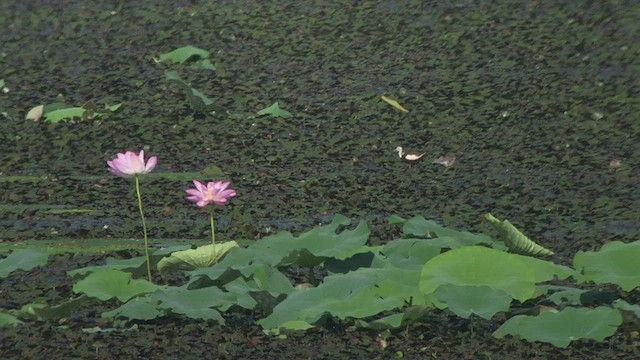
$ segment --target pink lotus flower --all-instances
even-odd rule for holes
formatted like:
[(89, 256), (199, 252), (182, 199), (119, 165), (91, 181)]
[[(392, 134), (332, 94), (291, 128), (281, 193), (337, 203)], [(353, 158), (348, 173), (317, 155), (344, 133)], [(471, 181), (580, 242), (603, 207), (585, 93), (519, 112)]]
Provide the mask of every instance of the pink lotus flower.
[(194, 180), (195, 189), (191, 188), (186, 191), (188, 195), (187, 198), (188, 200), (196, 203), (199, 207), (203, 207), (212, 204), (222, 207), (226, 204), (228, 200), (236, 195), (236, 191), (232, 189), (227, 189), (230, 183), (230, 182), (219, 181), (215, 182), (209, 182), (205, 185), (197, 180)]
[(157, 157), (153, 156), (149, 158), (146, 165), (144, 159), (144, 150), (141, 150), (139, 154), (129, 151), (122, 153), (118, 153), (116, 158), (110, 161), (106, 161), (109, 167), (109, 171), (118, 176), (125, 177), (133, 176), (139, 174), (145, 174), (150, 172), (155, 168), (157, 161)]

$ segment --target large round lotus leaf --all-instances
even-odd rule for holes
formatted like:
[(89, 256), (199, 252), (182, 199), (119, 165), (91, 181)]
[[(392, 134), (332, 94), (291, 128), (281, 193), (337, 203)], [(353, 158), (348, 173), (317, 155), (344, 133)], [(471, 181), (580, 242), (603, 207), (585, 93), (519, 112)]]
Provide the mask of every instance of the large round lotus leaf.
[(512, 297), (522, 302), (532, 297), (534, 293), (536, 280), (534, 271), (516, 255), (509, 254), (501, 251), (479, 246), (472, 246), (454, 249), (435, 257), (426, 263), (422, 270), (419, 286), (422, 293), (429, 294), (437, 290), (439, 286), (446, 284), (462, 286), (485, 286), (503, 291)]
[(581, 274), (576, 275), (579, 282), (592, 281), (599, 284), (604, 283), (611, 283), (619, 285), (624, 291), (629, 291), (640, 285), (640, 241), (636, 241), (632, 243), (624, 243), (617, 241), (613, 241), (603, 246), (601, 250), (596, 252), (585, 252), (579, 251), (574, 257), (574, 266)]

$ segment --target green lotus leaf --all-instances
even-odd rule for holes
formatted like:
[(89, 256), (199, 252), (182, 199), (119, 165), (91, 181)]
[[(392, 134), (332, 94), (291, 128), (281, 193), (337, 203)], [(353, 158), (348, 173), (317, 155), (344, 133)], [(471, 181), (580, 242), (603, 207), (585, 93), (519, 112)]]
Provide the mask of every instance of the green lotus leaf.
[(104, 301), (116, 297), (119, 301), (124, 302), (138, 295), (155, 291), (163, 287), (152, 284), (148, 280), (138, 279), (130, 279), (133, 274), (114, 269), (107, 269), (94, 272), (82, 280), (73, 285), (73, 291), (77, 293), (83, 293), (90, 297), (97, 298)]
[(505, 246), (500, 242), (496, 241), (489, 236), (484, 234), (476, 234), (465, 231), (444, 227), (431, 220), (427, 220), (423, 217), (418, 215), (407, 220), (397, 216), (392, 216), (389, 220), (391, 224), (397, 224), (402, 226), (403, 237), (408, 239), (415, 238), (428, 239), (429, 244), (443, 248), (455, 248), (476, 245), (488, 245), (494, 248), (501, 249)]
[(17, 316), (22, 319), (36, 320), (41, 321), (47, 321), (58, 320), (70, 317), (72, 313), (88, 300), (87, 296), (82, 295), (82, 296), (72, 299), (56, 305), (52, 305), (41, 303), (32, 303), (24, 305), (18, 310), (11, 310), (12, 314)]
[(567, 347), (571, 341), (584, 338), (600, 341), (614, 334), (623, 320), (619, 310), (608, 307), (598, 307), (594, 309), (586, 308), (575, 308), (571, 307), (556, 313), (549, 312), (536, 316), (516, 316), (508, 320), (497, 330), (493, 334), (496, 338), (501, 338), (507, 335), (512, 335), (531, 342), (537, 341), (550, 343), (557, 347)]
[(5, 326), (14, 326), (24, 323), (21, 321), (17, 318), (9, 314), (4, 313), (0, 313), (0, 327)]
[(598, 284), (607, 283), (611, 283), (619, 285), (624, 291), (630, 291), (640, 285), (640, 241), (636, 241), (631, 243), (623, 243), (619, 241), (613, 241), (603, 246), (600, 251), (594, 252), (587, 252), (579, 251), (574, 257), (574, 267), (580, 272), (576, 277), (579, 282), (592, 281)]
[(301, 324), (314, 324), (327, 314), (340, 319), (353, 318), (367, 318), (385, 311), (401, 308), (410, 301), (416, 304), (425, 304), (425, 297), (418, 292), (417, 285), (420, 273), (416, 270), (402, 269), (390, 266), (383, 268), (362, 268), (348, 273), (331, 275), (324, 278), (324, 282), (317, 287), (293, 292), (275, 307), (270, 315), (256, 322), (267, 330), (280, 328), (295, 329)]
[(111, 311), (102, 313), (102, 318), (111, 319), (125, 318), (131, 320), (151, 320), (160, 317), (162, 317), (166, 314), (158, 309), (159, 301), (146, 295), (145, 297), (138, 297), (134, 298), (117, 308)]
[(178, 63), (182, 64), (190, 59), (195, 57), (203, 59), (207, 59), (209, 56), (209, 52), (205, 50), (192, 46), (185, 46), (174, 50), (168, 53), (160, 54), (159, 59), (160, 62), (164, 62), (168, 61), (174, 63)]
[(233, 248), (239, 245), (234, 241), (227, 242), (218, 244), (211, 244), (192, 249), (174, 252), (168, 257), (161, 259), (157, 266), (158, 270), (163, 273), (168, 273), (183, 270), (193, 270), (199, 268), (207, 268), (218, 262), (223, 255)]
[(535, 291), (536, 273), (526, 262), (522, 261), (520, 256), (507, 253), (497, 250), (479, 246), (473, 246), (454, 249), (439, 255), (428, 261), (422, 269), (419, 285), (421, 292), (426, 295), (435, 292), (439, 286), (449, 284), (461, 286), (487, 286), (493, 289), (501, 290), (522, 302), (532, 297)]
[(291, 113), (279, 107), (279, 106), (278, 102), (277, 102), (266, 108), (257, 112), (257, 115), (260, 116), (266, 115), (270, 115), (274, 117), (278, 117), (289, 118), (293, 116)]
[(511, 252), (524, 255), (538, 256), (553, 255), (553, 252), (535, 243), (522, 233), (507, 220), (501, 221), (488, 212), (485, 217), (494, 227), (499, 233), (501, 237)]
[(633, 313), (636, 317), (639, 321), (640, 319), (640, 305), (635, 304), (631, 304), (621, 299), (619, 299), (614, 302), (613, 306), (616, 308)]
[(35, 249), (20, 249), (14, 251), (5, 258), (0, 260), (0, 278), (7, 277), (12, 272), (19, 269), (28, 270), (38, 266), (45, 265), (48, 260), (48, 254), (43, 251)]
[(463, 318), (469, 318), (471, 314), (475, 314), (489, 321), (497, 312), (508, 310), (512, 299), (510, 295), (501, 290), (492, 288), (485, 286), (460, 286), (448, 284), (440, 286), (436, 291), (436, 296), (442, 301), (447, 304), (448, 309), (457, 315)]

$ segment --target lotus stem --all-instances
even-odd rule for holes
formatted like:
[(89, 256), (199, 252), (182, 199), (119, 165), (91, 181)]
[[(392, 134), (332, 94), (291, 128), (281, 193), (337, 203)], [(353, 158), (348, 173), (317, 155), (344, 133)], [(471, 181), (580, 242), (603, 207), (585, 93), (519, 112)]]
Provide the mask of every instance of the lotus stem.
[(149, 251), (146, 222), (143, 210), (142, 201), (139, 183), (139, 177), (135, 175), (135, 181), (138, 204), (140, 215), (142, 222), (144, 243), (144, 247), (146, 260), (147, 272), (148, 279), (152, 284), (151, 268)]
[(214, 218), (213, 214), (210, 214), (210, 218), (211, 232), (212, 244), (215, 245), (215, 239), (214, 222)]

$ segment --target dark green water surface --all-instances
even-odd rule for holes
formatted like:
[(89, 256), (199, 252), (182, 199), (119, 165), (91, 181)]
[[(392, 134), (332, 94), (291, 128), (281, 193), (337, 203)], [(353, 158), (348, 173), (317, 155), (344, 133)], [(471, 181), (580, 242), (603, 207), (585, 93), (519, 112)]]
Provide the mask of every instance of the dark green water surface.
[[(160, 159), (155, 173), (143, 182), (143, 194), (152, 238), (207, 239), (207, 217), (183, 198), (191, 177), (179, 174), (217, 165), (239, 193), (218, 215), (220, 239), (252, 239), (277, 230), (300, 230), (329, 220), (336, 212), (374, 224), (374, 241), (386, 241), (397, 235), (386, 223), (388, 215), (422, 215), (448, 225), (484, 232), (481, 215), (488, 211), (508, 219), (542, 245), (568, 256), (614, 239), (635, 240), (640, 232), (640, 44), (639, 33), (640, 6), (631, 1), (572, 2), (473, 2), (373, 1), (365, 2), (227, 1), (63, 2), (7, 1), (0, 4), (0, 76), (9, 92), (0, 93), (0, 239), (6, 243), (33, 239), (141, 237), (132, 185), (107, 173), (105, 162), (121, 151), (143, 149)], [(60, 93), (69, 105), (124, 103), (119, 111), (109, 117), (54, 124), (24, 120), (27, 111), (37, 105), (55, 102)], [(154, 63), (154, 57), (188, 44), (210, 51), (215, 71)], [(222, 109), (213, 115), (195, 114), (182, 92), (164, 81), (164, 69), (173, 69)], [(427, 152), (426, 160), (410, 169), (393, 151), (398, 145)], [(291, 118), (256, 117), (256, 112), (276, 102), (295, 115)], [(457, 157), (454, 166), (448, 169), (430, 162), (443, 154)], [(403, 114), (379, 99), (381, 94), (393, 98), (410, 111)]]

